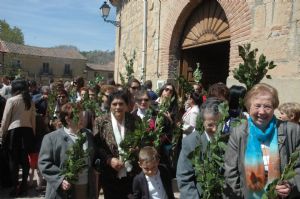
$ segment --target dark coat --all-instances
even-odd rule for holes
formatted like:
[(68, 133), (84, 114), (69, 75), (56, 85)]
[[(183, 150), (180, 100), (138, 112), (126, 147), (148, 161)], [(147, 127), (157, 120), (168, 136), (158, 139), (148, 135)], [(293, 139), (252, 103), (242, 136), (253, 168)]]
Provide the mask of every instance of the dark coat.
[(188, 156), (192, 152), (197, 148), (195, 147), (201, 146), (201, 150), (199, 155), (200, 155), (206, 151), (206, 149), (208, 142), (207, 138), (205, 133), (201, 134), (197, 131), (193, 131), (193, 132), (184, 138), (183, 137), (182, 144), (182, 148), (179, 157), (177, 166), (177, 170), (176, 174), (178, 187), (180, 191), (180, 198), (185, 199), (199, 199), (202, 191), (201, 190), (200, 185), (196, 182), (196, 178), (194, 168), (191, 161)]
[[(95, 123), (94, 130), (97, 157), (101, 160), (101, 164), (100, 179), (104, 193), (104, 197), (110, 199), (120, 199), (127, 198), (128, 194), (132, 193), (132, 184), (133, 176), (136, 174), (138, 166), (137, 163), (133, 165), (133, 169), (131, 173), (127, 173), (127, 177), (120, 179), (117, 176), (117, 171), (112, 168), (109, 164), (109, 160), (114, 157), (119, 159), (119, 153), (117, 144), (116, 140), (114, 136), (111, 118), (111, 113), (108, 113), (99, 117), (95, 119)], [(134, 117), (129, 113), (125, 113), (125, 138), (127, 133), (133, 133), (135, 127), (135, 123), (140, 121), (139, 118)]]
[[(65, 177), (61, 174), (64, 163), (67, 157), (66, 152), (70, 146), (74, 143), (70, 137), (66, 134), (62, 127), (57, 130), (48, 134), (44, 137), (39, 155), (38, 166), (43, 176), (47, 180), (47, 185), (45, 198), (50, 199), (58, 199), (63, 198), (63, 192), (60, 186)], [(88, 198), (92, 199), (96, 199), (96, 185), (95, 181), (94, 172), (92, 166), (94, 162), (94, 150), (93, 137), (91, 132), (87, 133), (88, 147), (89, 154), (88, 159), (88, 188), (89, 194)]]
[[(247, 198), (246, 193), (244, 165), (245, 153), (249, 131), (247, 123), (243, 123), (236, 127), (232, 128), (231, 133), (229, 140), (227, 149), (225, 155), (225, 178), (227, 186), (227, 190), (225, 192), (228, 198)], [(284, 134), (283, 128), (284, 124), (281, 120), (277, 122), (278, 136), (278, 145), (280, 160), (280, 171), (283, 172), (284, 166), (288, 163), (288, 159), (287, 154), (292, 154), (300, 145), (300, 126), (296, 124), (288, 122), (286, 126), (286, 131)], [(295, 185), (293, 192), (296, 193), (300, 188), (300, 160), (299, 158), (295, 167), (296, 175), (290, 182)]]
[[(145, 174), (142, 172), (141, 172), (134, 178), (133, 185), (133, 193), (134, 199), (150, 199), (148, 184), (146, 178)], [(168, 171), (167, 168), (161, 165), (159, 165), (160, 176), (166, 193), (168, 197), (168, 199), (175, 199), (173, 192), (172, 185), (172, 180)]]

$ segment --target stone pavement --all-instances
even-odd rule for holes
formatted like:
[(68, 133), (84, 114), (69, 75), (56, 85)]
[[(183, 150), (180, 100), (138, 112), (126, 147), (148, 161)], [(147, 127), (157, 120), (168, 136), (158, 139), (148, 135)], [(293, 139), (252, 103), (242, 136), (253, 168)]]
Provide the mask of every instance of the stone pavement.
[[(28, 191), (28, 196), (24, 197), (19, 197), (17, 198), (30, 199), (43, 199), (44, 197), (44, 192), (36, 191), (34, 187), (30, 187)], [(10, 189), (11, 188), (4, 188), (0, 187), (0, 199), (8, 199), (12, 197), (8, 197)], [(179, 193), (177, 189), (176, 182), (175, 178), (173, 181), (173, 190), (175, 191), (174, 194), (176, 199), (179, 199)], [(99, 199), (104, 199), (103, 194), (101, 191), (100, 194)], [(36, 184), (36, 181), (35, 182)]]

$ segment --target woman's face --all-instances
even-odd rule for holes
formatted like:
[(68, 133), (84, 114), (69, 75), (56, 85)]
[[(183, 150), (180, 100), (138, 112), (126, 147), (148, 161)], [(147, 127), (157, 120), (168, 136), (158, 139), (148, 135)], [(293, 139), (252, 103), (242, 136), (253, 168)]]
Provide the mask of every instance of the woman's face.
[(162, 97), (172, 97), (172, 96), (174, 92), (173, 87), (171, 85), (167, 85), (163, 91), (162, 93)]
[(138, 103), (138, 107), (143, 110), (144, 110), (148, 109), (150, 105), (150, 101), (149, 97), (145, 94), (146, 95), (141, 96), (137, 99)]
[(84, 90), (83, 89), (80, 93), (81, 100), (84, 100), (88, 98), (88, 93)]
[(63, 105), (67, 103), (68, 101), (68, 99), (66, 95), (61, 93), (61, 94), (58, 95), (58, 103), (61, 105)]
[(80, 129), (84, 127), (84, 118), (85, 120), (84, 115), (82, 110), (78, 115), (78, 121), (74, 121), (73, 118), (69, 118), (67, 115), (66, 118), (65, 118), (69, 127), (75, 129)]
[(126, 110), (127, 110), (127, 105), (123, 99), (119, 98), (115, 98), (115, 100), (114, 98), (111, 104), (110, 109), (112, 113), (116, 119), (120, 119), (120, 120), (124, 118)]
[(130, 89), (129, 90), (131, 94), (135, 94), (140, 88), (140, 84), (136, 82), (132, 82), (130, 86)]
[(269, 93), (266, 92), (264, 93), (253, 96), (250, 100), (251, 100), (250, 111), (249, 109), (249, 114), (256, 126), (262, 130), (264, 130), (272, 119), (272, 118), (274, 114), (274, 110), (273, 106), (272, 101), (273, 96)]

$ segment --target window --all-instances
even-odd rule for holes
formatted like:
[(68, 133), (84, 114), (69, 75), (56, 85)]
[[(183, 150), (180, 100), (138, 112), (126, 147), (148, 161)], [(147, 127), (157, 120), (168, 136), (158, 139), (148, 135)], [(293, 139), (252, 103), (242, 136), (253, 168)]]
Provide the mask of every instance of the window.
[(70, 72), (70, 64), (65, 64), (64, 70), (64, 74), (70, 74), (71, 70)]
[(113, 78), (113, 73), (108, 73), (108, 78), (111, 79)]
[(45, 73), (49, 73), (49, 63), (43, 63), (43, 71), (41, 72)]

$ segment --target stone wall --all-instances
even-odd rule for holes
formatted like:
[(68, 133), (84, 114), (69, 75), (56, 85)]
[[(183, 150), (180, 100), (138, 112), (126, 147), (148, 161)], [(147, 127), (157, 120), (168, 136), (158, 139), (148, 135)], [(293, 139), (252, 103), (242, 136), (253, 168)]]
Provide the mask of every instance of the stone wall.
[[(230, 45), (230, 70), (238, 66), (241, 59), (238, 55), (238, 45), (249, 42), (255, 47), (259, 49), (258, 54), (264, 53), (267, 57), (267, 60), (273, 60), (278, 66), (270, 72), (273, 78), (270, 83), (274, 85), (282, 92), (290, 96), (289, 99), (300, 101), (300, 94), (292, 89), (300, 89), (300, 5), (300, 1), (296, 0), (279, 0), (275, 1), (271, 0), (217, 0), (225, 11), (230, 27), (231, 38)], [(154, 83), (154, 90), (157, 80), (165, 80), (171, 78), (172, 71), (178, 71), (178, 67), (180, 59), (180, 41), (185, 24), (190, 14), (203, 0), (147, 0), (147, 35), (146, 66), (144, 73), (145, 79), (151, 79)], [(133, 51), (136, 50), (136, 60), (134, 66), (137, 79), (144, 75), (141, 69), (142, 62), (144, 2), (143, 0), (127, 0), (122, 2), (118, 9), (118, 17), (121, 22), (121, 27), (117, 29), (116, 42), (116, 58), (115, 79), (119, 81), (119, 71), (124, 71), (124, 59), (122, 55), (125, 51), (129, 58)], [(234, 81), (231, 75), (228, 78), (228, 86)], [(282, 86), (291, 84), (291, 86), (283, 87)]]

